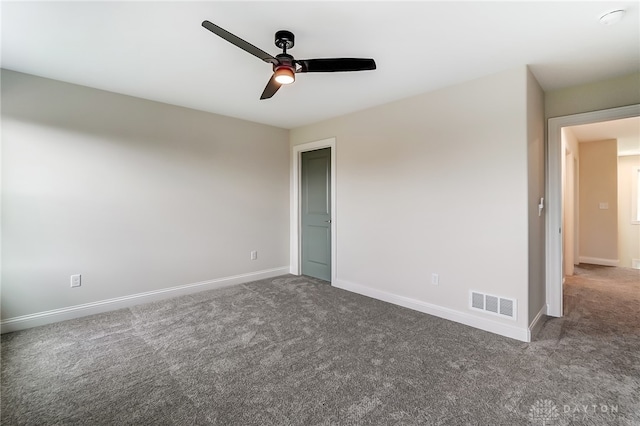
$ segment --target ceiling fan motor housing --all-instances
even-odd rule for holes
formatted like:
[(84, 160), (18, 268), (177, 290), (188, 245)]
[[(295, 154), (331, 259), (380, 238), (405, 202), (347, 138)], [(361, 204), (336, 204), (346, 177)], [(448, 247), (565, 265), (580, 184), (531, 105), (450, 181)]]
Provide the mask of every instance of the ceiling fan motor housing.
[(286, 50), (292, 48), (294, 45), (294, 41), (295, 37), (293, 33), (289, 31), (285, 30), (280, 30), (275, 33), (275, 44), (278, 48), (283, 49), (286, 53)]
[(292, 55), (286, 54), (282, 53), (284, 54), (280, 54), (276, 55), (276, 59), (279, 61), (278, 65), (274, 65), (274, 70), (276, 68), (275, 67), (284, 66), (291, 68), (294, 68), (294, 59)]

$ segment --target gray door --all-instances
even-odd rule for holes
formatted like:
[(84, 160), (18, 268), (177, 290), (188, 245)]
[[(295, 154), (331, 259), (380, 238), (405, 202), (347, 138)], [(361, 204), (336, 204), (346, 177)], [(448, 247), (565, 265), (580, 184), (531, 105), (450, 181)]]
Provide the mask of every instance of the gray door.
[(331, 281), (331, 163), (331, 148), (325, 148), (319, 150), (303, 152), (301, 164), (301, 220), (302, 274), (328, 281)]

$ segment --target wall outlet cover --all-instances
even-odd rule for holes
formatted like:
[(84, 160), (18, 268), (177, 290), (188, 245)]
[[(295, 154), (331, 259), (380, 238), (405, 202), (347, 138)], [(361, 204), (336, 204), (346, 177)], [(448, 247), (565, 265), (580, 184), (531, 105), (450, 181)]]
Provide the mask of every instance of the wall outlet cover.
[(72, 275), (70, 279), (70, 286), (73, 288), (82, 286), (81, 285), (81, 275), (79, 274), (74, 274), (76, 275)]

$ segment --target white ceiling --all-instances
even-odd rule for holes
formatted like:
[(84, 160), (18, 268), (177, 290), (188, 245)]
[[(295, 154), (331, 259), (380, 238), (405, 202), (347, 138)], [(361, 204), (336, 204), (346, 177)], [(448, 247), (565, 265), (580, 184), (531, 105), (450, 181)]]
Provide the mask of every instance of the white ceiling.
[(640, 117), (633, 117), (629, 118), (574, 126), (569, 127), (576, 138), (581, 143), (617, 139), (618, 143), (618, 152), (622, 154), (640, 154)]
[[(546, 91), (637, 72), (640, 68), (640, 14), (637, 1), (577, 2), (271, 2), (2, 2), (2, 68), (287, 128), (299, 126), (528, 64)], [(273, 43), (275, 30), (288, 29), (296, 34), (296, 46), (289, 52), (299, 59), (323, 57), (374, 57), (378, 70), (350, 73), (299, 74), (295, 84), (282, 88), (270, 101), (258, 99), (271, 74), (270, 66), (200, 27), (205, 18), (274, 55), (280, 52)], [(626, 8), (626, 17), (615, 26), (600, 25), (598, 15), (616, 8)]]

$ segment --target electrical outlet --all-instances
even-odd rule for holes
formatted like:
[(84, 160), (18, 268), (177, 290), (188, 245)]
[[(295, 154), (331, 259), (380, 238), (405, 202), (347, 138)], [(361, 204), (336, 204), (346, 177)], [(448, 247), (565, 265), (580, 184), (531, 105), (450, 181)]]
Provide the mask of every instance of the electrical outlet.
[(431, 282), (434, 285), (438, 285), (439, 283), (439, 275), (436, 273), (432, 273)]
[(257, 260), (257, 251), (251, 251), (250, 254), (250, 259), (253, 260)]
[(79, 274), (75, 274), (77, 275), (72, 275), (70, 279), (70, 285), (72, 288), (81, 286), (81, 275)]

